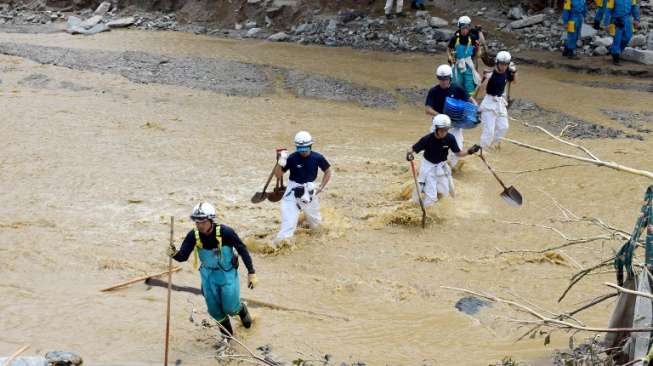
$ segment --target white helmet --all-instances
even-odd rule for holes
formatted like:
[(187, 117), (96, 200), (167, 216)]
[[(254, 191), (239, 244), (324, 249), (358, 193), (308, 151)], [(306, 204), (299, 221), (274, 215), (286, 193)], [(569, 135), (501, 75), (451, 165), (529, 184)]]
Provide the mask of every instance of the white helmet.
[(439, 66), (438, 66), (436, 70), (436, 77), (440, 78), (451, 77), (452, 73), (452, 68), (448, 64), (444, 64)]
[(294, 143), (297, 149), (297, 151), (302, 152), (309, 151), (311, 150), (311, 146), (314, 142), (309, 132), (305, 131), (301, 131), (296, 134), (294, 139)]
[(209, 219), (213, 222), (216, 216), (216, 212), (214, 206), (209, 203), (203, 202), (198, 203), (200, 204), (195, 205), (190, 216), (191, 220), (195, 221)]
[(497, 53), (496, 58), (496, 62), (499, 63), (509, 64), (511, 60), (511, 56), (509, 52), (505, 51), (501, 51)]
[(471, 21), (470, 17), (466, 16), (461, 16), (458, 20), (457, 25), (459, 28), (465, 26), (469, 27), (471, 25)]
[(445, 128), (447, 129), (451, 127), (451, 121), (449, 117), (445, 114), (439, 114), (435, 116), (434, 116), (432, 120), (432, 124), (434, 129), (437, 128)]

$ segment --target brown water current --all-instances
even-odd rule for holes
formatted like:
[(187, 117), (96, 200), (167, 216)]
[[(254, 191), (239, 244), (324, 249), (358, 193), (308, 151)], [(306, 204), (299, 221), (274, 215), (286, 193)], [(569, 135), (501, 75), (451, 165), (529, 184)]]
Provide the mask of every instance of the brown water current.
[[(284, 306), (347, 317), (347, 321), (303, 313), (252, 307), (256, 320), (251, 330), (236, 326), (236, 334), (251, 349), (270, 343), (274, 353), (287, 360), (317, 358), (329, 353), (338, 361), (363, 361), (371, 365), (486, 365), (507, 355), (521, 360), (543, 358), (554, 348), (567, 346), (568, 334), (554, 332), (551, 345), (544, 347), (542, 338), (513, 342), (526, 330), (508, 320), (528, 318), (496, 303), (472, 317), (457, 311), (453, 306), (463, 295), (440, 286), (464, 287), (527, 301), (555, 312), (573, 309), (580, 302), (610, 291), (601, 283), (615, 280), (612, 273), (597, 274), (580, 283), (560, 305), (556, 301), (573, 273), (612, 255), (619, 242), (604, 240), (562, 250), (563, 264), (556, 264), (536, 256), (497, 255), (497, 249), (541, 249), (565, 241), (550, 229), (509, 223), (553, 225), (572, 238), (599, 234), (593, 225), (558, 222), (563, 217), (552, 198), (580, 216), (593, 216), (630, 232), (646, 188), (652, 182), (646, 178), (566, 160), (504, 143), (502, 149), (487, 156), (507, 182), (522, 191), (524, 207), (512, 208), (498, 197), (501, 189), (477, 157), (468, 157), (462, 172), (455, 176), (458, 197), (443, 200), (429, 212), (431, 220), (424, 231), (419, 227), (420, 209), (407, 203), (400, 193), (412, 183), (404, 151), (428, 131), (429, 121), (421, 107), (404, 103), (396, 88), (428, 88), (434, 82), (433, 69), (445, 56), (409, 55), (219, 39), (180, 33), (120, 31), (91, 36), (0, 34), (0, 42), (110, 52), (139, 51), (167, 57), (194, 57), (243, 62), (325, 76), (387, 91), (399, 100), (395, 109), (365, 108), (358, 104), (297, 96), (280, 85), (284, 82), (266, 68), (273, 88), (256, 97), (234, 96), (180, 86), (132, 82), (118, 73), (87, 71), (37, 63), (25, 58), (0, 55), (0, 260), (0, 355), (9, 355), (20, 345), (30, 342), (32, 355), (52, 348), (78, 352), (88, 364), (161, 364), (165, 323), (165, 289), (139, 284), (107, 294), (97, 290), (130, 278), (166, 269), (169, 215), (176, 216), (175, 238), (178, 243), (193, 226), (187, 218), (192, 205), (202, 199), (216, 204), (220, 221), (233, 227), (253, 250), (260, 285), (252, 291), (242, 286), (241, 296)], [(254, 206), (248, 199), (262, 186), (274, 162), (274, 148), (290, 145), (295, 132), (308, 129), (317, 141), (314, 147), (331, 161), (335, 176), (321, 200), (325, 226), (319, 232), (298, 231), (294, 246), (271, 255), (259, 251), (279, 229), (279, 206), (268, 201)], [(601, 112), (601, 108), (653, 113), (652, 95), (644, 91), (589, 87), (582, 83), (597, 80), (617, 83), (642, 81), (520, 67), (520, 84), (513, 86), (512, 95), (589, 122), (636, 133)], [(194, 308), (195, 321), (208, 317), (202, 297), (176, 291), (173, 295), (171, 358), (189, 365), (214, 365), (213, 330), (202, 329), (187, 320)], [(602, 159), (653, 171), (651, 136), (642, 132), (642, 139), (577, 139)], [(558, 143), (513, 119), (508, 137), (578, 155), (582, 152)], [(605, 327), (612, 302), (608, 302), (578, 316), (588, 325)], [(189, 261), (174, 278), (175, 284), (199, 287), (199, 277)], [(577, 166), (520, 174), (514, 172), (571, 163)], [(466, 146), (478, 140), (480, 128), (465, 132)]]

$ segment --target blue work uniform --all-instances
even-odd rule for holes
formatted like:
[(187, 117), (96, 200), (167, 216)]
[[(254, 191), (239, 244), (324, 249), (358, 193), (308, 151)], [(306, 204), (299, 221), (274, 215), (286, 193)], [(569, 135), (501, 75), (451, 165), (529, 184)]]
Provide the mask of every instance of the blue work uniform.
[(459, 30), (454, 35), (450, 41), (448, 46), (454, 53), (456, 61), (456, 64), (452, 65), (453, 73), (452, 82), (461, 85), (466, 91), (470, 95), (474, 94), (476, 87), (476, 83), (474, 79), (474, 69), (473, 62), (470, 62), (465, 65), (460, 65), (462, 60), (468, 59), (471, 60), (476, 54), (477, 48), (479, 44), (478, 39), (471, 31), (467, 36), (462, 35)]
[(562, 17), (563, 23), (566, 27), (567, 37), (565, 48), (573, 52), (577, 46), (577, 42), (580, 37), (582, 27), (587, 11), (585, 0), (565, 0), (563, 8)]
[(612, 55), (619, 55), (625, 49), (633, 35), (633, 20), (640, 21), (639, 7), (637, 0), (606, 0), (604, 22), (609, 28), (609, 33), (614, 37), (612, 45), (610, 50)]
[(237, 268), (238, 258), (234, 253), (234, 248), (242, 259), (250, 274), (255, 273), (251, 257), (245, 245), (240, 239), (233, 229), (225, 225), (214, 224), (211, 234), (204, 235), (196, 228), (188, 233), (179, 250), (172, 258), (179, 262), (186, 261), (194, 251), (195, 259), (200, 261), (199, 271), (201, 276), (202, 292), (206, 302), (208, 312), (217, 322), (222, 322), (230, 315), (237, 315), (241, 309), (239, 276)]

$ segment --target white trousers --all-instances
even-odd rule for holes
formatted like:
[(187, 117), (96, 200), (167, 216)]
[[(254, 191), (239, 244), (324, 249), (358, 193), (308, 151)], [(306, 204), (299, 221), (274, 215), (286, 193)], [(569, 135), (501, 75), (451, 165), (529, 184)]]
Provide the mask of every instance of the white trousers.
[[(418, 180), (418, 184), (423, 195), (423, 202), (426, 207), (438, 201), (438, 193), (444, 196), (448, 196), (450, 193), (454, 195), (454, 187), (450, 169), (446, 162), (441, 162), (437, 164), (434, 164), (423, 158), (420, 165), (420, 170)], [(413, 191), (413, 202), (418, 203), (417, 191)]]
[[(386, 3), (384, 8), (385, 14), (391, 14), (392, 10), (393, 0), (391, 0), (386, 0)], [(403, 5), (403, 0), (395, 0), (393, 1), (396, 1), (396, 12), (398, 13), (402, 11)]]
[[(450, 133), (454, 136), (458, 146), (461, 151), (463, 150), (463, 144), (464, 140), (463, 135), (463, 129), (454, 127), (453, 127), (449, 129), (449, 133)], [(451, 150), (448, 155), (448, 160), (452, 168), (456, 166), (459, 160), (459, 157), (454, 154)]]
[(482, 131), (480, 139), (481, 147), (485, 149), (488, 148), (505, 136), (509, 127), (508, 116), (506, 107), (507, 103), (503, 97), (499, 97), (488, 95), (486, 95), (481, 104), (480, 109), (481, 113)]
[(321, 222), (321, 218), (319, 200), (317, 196), (313, 196), (310, 203), (302, 203), (299, 198), (295, 198), (294, 192), (291, 190), (299, 184), (289, 180), (287, 189), (281, 202), (281, 228), (277, 235), (276, 240), (282, 240), (293, 236), (298, 222), (300, 212), (304, 211), (306, 221), (311, 229), (316, 228)]

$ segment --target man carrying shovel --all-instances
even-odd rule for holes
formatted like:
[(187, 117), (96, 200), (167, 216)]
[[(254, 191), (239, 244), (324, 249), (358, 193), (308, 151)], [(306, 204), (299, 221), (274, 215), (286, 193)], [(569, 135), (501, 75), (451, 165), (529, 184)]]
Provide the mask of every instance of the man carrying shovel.
[[(458, 146), (454, 136), (447, 132), (451, 126), (450, 118), (444, 114), (439, 114), (431, 120), (435, 131), (424, 136), (407, 151), (406, 160), (410, 161), (414, 160), (414, 153), (418, 153), (424, 150), (424, 159), (421, 161), (418, 181), (421, 192), (425, 195), (423, 203), (426, 206), (438, 201), (438, 195), (447, 196), (454, 191), (453, 182), (450, 169), (446, 163), (447, 157), (450, 149), (457, 157), (462, 157), (476, 153), (480, 150), (480, 146), (475, 144), (466, 151), (462, 151)], [(416, 203), (419, 199), (420, 192), (415, 191), (413, 195), (413, 199)]]
[(240, 301), (240, 286), (238, 270), (238, 255), (241, 256), (248, 272), (248, 288), (253, 289), (257, 283), (257, 279), (251, 257), (245, 245), (240, 239), (233, 229), (226, 225), (215, 223), (215, 208), (209, 203), (201, 202), (194, 207), (190, 216), (195, 224), (195, 228), (189, 232), (182, 243), (179, 251), (171, 244), (168, 250), (168, 255), (178, 262), (185, 262), (193, 252), (197, 268), (198, 258), (201, 263), (199, 269), (201, 277), (202, 290), (209, 314), (221, 325), (221, 331), (225, 336), (218, 345), (218, 350), (222, 351), (228, 347), (228, 337), (233, 335), (233, 330), (229, 319), (230, 315), (239, 315), (244, 327), (249, 328), (252, 323), (252, 318), (248, 311), (246, 304)]
[[(324, 190), (331, 177), (330, 164), (322, 154), (312, 150), (313, 140), (310, 134), (306, 131), (300, 131), (295, 135), (294, 142), (297, 151), (289, 155), (287, 151), (280, 151), (277, 165), (274, 172), (278, 179), (282, 178), (285, 172), (290, 171), (288, 185), (281, 202), (281, 228), (274, 241), (276, 245), (293, 236), (298, 222), (300, 211), (304, 212), (306, 221), (311, 229), (315, 229), (321, 222), (318, 194)], [(318, 168), (324, 172), (320, 186), (316, 186), (314, 182), (317, 178)]]

